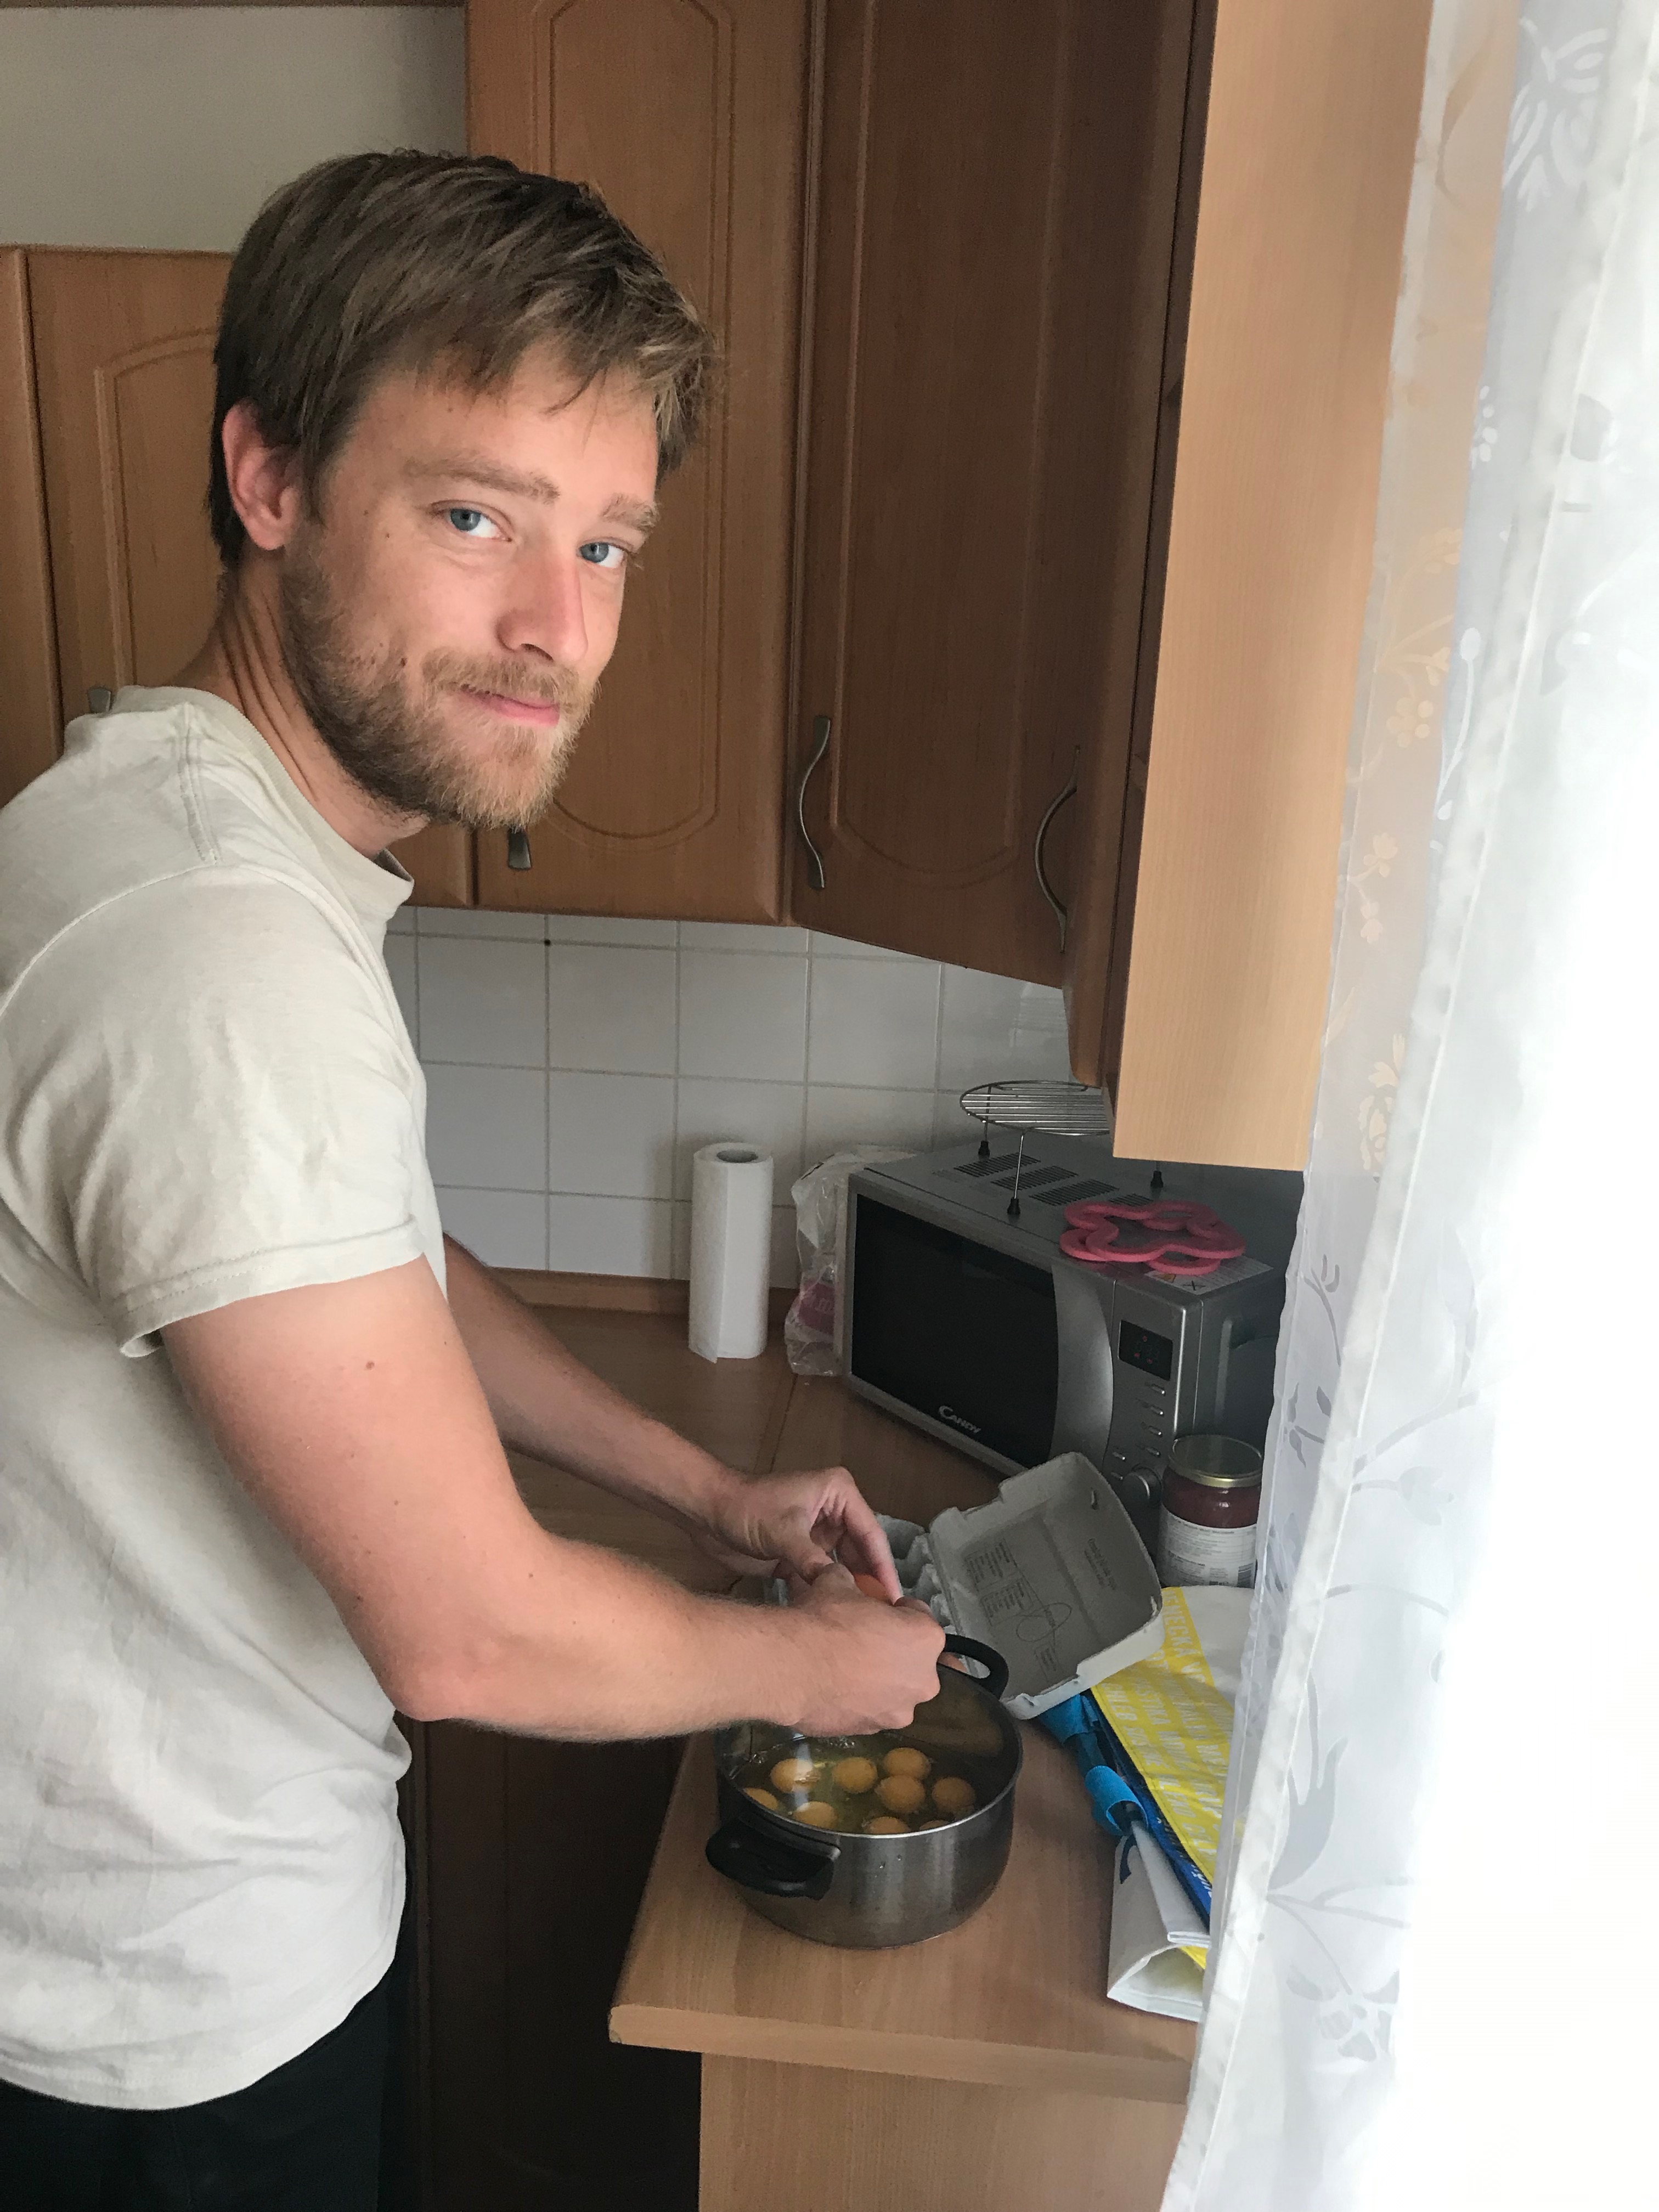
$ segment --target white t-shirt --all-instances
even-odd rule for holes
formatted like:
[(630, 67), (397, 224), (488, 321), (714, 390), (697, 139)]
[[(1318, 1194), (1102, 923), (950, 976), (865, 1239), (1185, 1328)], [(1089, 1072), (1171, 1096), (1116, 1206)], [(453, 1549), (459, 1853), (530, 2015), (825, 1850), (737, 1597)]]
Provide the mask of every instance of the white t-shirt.
[(443, 1283), (441, 1235), (423, 1147), (424, 1085), (384, 966), (384, 927), (410, 888), (394, 862), (361, 856), (312, 810), (252, 726), (225, 703), (196, 690), (125, 689), (109, 714), (71, 724), (64, 757), (0, 814), (0, 2078), (71, 2101), (137, 2108), (176, 2107), (237, 2090), (298, 2054), (341, 2020), (390, 1964), (404, 1893), (395, 1786), (409, 1757), (386, 1697), (323, 1588), (240, 1486), (184, 1401), (157, 1334), (167, 1323), (259, 1293), (358, 1277), (425, 1256)]

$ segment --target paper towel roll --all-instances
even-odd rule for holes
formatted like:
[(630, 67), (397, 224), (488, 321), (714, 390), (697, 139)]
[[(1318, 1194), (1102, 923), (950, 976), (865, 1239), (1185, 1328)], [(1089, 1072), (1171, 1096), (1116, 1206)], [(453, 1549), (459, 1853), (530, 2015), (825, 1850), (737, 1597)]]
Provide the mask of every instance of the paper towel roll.
[(774, 1165), (770, 1155), (736, 1139), (708, 1145), (693, 1155), (689, 1340), (692, 1352), (709, 1360), (757, 1358), (765, 1349), (768, 1332), (770, 1239)]

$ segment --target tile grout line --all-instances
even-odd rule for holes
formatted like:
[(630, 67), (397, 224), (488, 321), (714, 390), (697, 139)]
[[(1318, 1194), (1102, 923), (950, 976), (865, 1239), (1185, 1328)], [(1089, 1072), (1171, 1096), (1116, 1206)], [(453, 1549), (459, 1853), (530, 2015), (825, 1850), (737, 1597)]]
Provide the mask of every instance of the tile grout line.
[(803, 1054), (797, 1139), (797, 1154), (803, 1176), (813, 1164), (806, 1158), (811, 1089), (811, 1075), (812, 1012), (816, 961), (819, 956), (815, 952), (814, 933), (808, 931), (805, 949), (805, 996)]
[(550, 936), (547, 916), (541, 917), (544, 968), (542, 993), (544, 1012), (544, 1045), (543, 1078), (544, 1123), (543, 1161), (544, 1186), (542, 1206), (543, 1268), (550, 1270), (552, 1232), (550, 1194), (553, 1182), (551, 1084), (553, 1043), (553, 1011), (551, 1001)]
[[(672, 1133), (669, 1181), (669, 1272), (671, 1279), (676, 1279), (679, 1174), (680, 1122), (680, 1092), (682, 1079), (682, 971), (683, 932), (681, 921), (676, 921), (674, 927), (674, 1072), (671, 1112)], [(686, 1253), (688, 1281), (690, 1277), (690, 1219), (689, 1215)]]
[[(630, 1081), (673, 1083), (678, 1079), (671, 1070), (553, 1066), (547, 1073), (564, 1076), (589, 1076)], [(778, 1091), (804, 1089), (801, 1081), (775, 1077), (714, 1076), (685, 1076), (683, 1081)], [(931, 1086), (927, 1083), (880, 1083), (837, 1081), (817, 1084), (817, 1091), (845, 1090), (882, 1094), (927, 1095)], [(434, 1059), (422, 1064), (430, 1067), (447, 1067), (513, 1073), (541, 1072), (534, 1064), (485, 1060), (448, 1060)]]

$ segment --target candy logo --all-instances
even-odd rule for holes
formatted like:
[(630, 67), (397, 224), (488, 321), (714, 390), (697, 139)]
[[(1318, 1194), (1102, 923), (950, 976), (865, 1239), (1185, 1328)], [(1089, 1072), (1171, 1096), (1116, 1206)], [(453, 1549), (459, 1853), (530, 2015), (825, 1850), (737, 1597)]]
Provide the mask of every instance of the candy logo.
[(963, 1417), (949, 1406), (940, 1405), (938, 1408), (938, 1417), (942, 1420), (957, 1428), (976, 1436), (981, 1433), (981, 1426)]

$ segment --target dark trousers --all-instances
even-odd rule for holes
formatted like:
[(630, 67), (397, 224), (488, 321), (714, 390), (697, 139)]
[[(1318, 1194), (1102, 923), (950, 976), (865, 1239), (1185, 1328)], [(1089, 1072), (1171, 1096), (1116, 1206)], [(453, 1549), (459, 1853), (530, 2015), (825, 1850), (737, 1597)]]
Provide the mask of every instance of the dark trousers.
[(0, 2082), (0, 2202), (9, 2212), (376, 2212), (381, 2185), (381, 2143), (387, 2096), (388, 2059), (402, 2033), (402, 1974), (396, 1966), (337, 2027), (304, 2052), (242, 2091), (173, 2110), (136, 2112), (76, 2105)]

